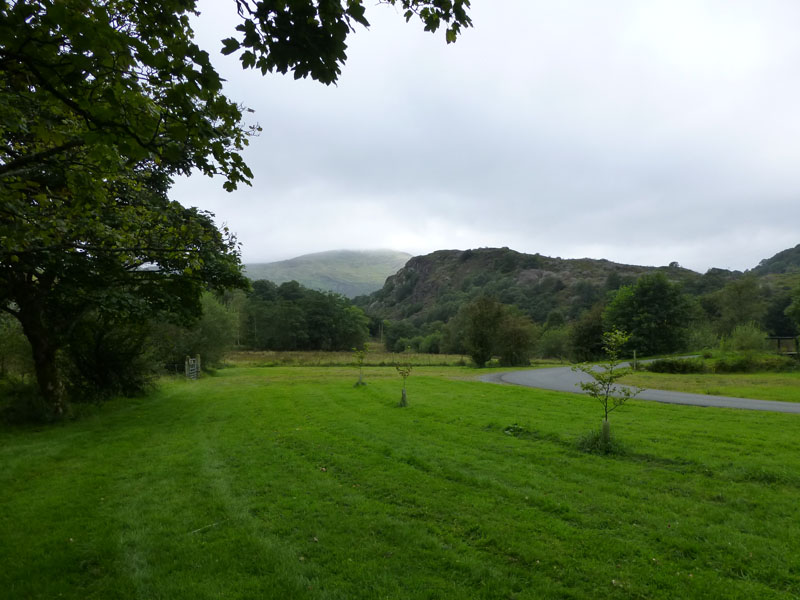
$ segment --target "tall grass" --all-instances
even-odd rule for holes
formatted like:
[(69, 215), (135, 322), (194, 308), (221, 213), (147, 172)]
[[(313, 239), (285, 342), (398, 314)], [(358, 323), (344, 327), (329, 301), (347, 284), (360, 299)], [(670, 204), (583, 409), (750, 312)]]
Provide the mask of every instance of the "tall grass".
[[(236, 351), (226, 355), (226, 363), (231, 365), (257, 367), (286, 366), (341, 366), (352, 365), (357, 362), (353, 352), (333, 351)], [(363, 364), (367, 366), (392, 366), (398, 364), (411, 364), (415, 366), (464, 366), (470, 364), (470, 359), (462, 355), (413, 353), (415, 352), (392, 353), (372, 348), (365, 354)]]

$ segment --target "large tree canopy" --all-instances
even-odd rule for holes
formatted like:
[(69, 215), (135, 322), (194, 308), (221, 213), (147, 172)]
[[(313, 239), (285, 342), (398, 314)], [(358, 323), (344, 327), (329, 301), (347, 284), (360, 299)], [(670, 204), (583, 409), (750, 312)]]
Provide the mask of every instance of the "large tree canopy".
[[(223, 174), (229, 191), (253, 177), (239, 153), (247, 142), (241, 109), (222, 94), (222, 81), (211, 64), (208, 52), (194, 43), (188, 18), (196, 9), (196, 0), (0, 0), (0, 81), (4, 90), (0, 105), (0, 114), (5, 130), (0, 151), (0, 176), (24, 177), (26, 173), (81, 146), (91, 147), (93, 159), (108, 162), (153, 159), (172, 171), (185, 173), (195, 168), (208, 175)], [(224, 44), (225, 53), (238, 52), (243, 66), (313, 78), (327, 84), (336, 82), (346, 57), (346, 39), (355, 24), (368, 25), (362, 0), (235, 0), (242, 22)], [(386, 4), (402, 6), (407, 20), (416, 14), (431, 32), (446, 24), (447, 42), (454, 41), (461, 28), (469, 26), (468, 0), (384, 0)], [(32, 123), (26, 107), (31, 98), (36, 106), (57, 105), (57, 118)], [(21, 145), (19, 136), (29, 139)]]
[(208, 286), (220, 288), (244, 285), (235, 238), (215, 226), (210, 215), (167, 199), (169, 178), (157, 169), (141, 167), (105, 179), (71, 161), (64, 170), (48, 169), (39, 186), (21, 189), (0, 210), (0, 234), (3, 256), (0, 266), (0, 308), (18, 319), (32, 347), (35, 369), (41, 394), (57, 414), (64, 409), (55, 353), (67, 343), (76, 325), (90, 312), (118, 321), (141, 320), (155, 315), (189, 321), (199, 312), (199, 294)]
[(682, 349), (685, 342), (686, 332), (690, 319), (690, 303), (678, 285), (669, 281), (663, 273), (654, 273), (641, 276), (634, 285), (621, 287), (605, 309), (604, 318), (607, 331), (616, 330), (630, 332), (630, 339), (627, 345), (630, 350), (637, 350), (640, 354), (649, 355), (674, 352)]
[[(253, 177), (240, 153), (256, 128), (242, 125), (243, 109), (222, 94), (222, 80), (211, 64), (208, 52), (194, 43), (189, 17), (196, 11), (196, 0), (0, 0), (0, 192), (0, 309), (18, 318), (31, 344), (40, 391), (55, 413), (63, 409), (56, 355), (86, 312), (120, 321), (158, 313), (175, 316), (194, 313), (204, 287), (243, 286), (236, 242), (227, 232), (219, 232), (209, 215), (168, 200), (171, 177), (196, 171), (224, 177), (224, 188), (230, 191)], [(327, 84), (335, 82), (346, 57), (346, 39), (355, 24), (368, 25), (362, 0), (235, 0), (241, 24), (223, 44), (225, 53), (239, 52), (243, 66), (313, 78)], [(406, 20), (417, 14), (431, 32), (446, 24), (448, 43), (470, 22), (465, 10), (469, 0), (385, 0), (404, 9)]]
[[(163, 2), (133, 1), (40, 0), (0, 3), (0, 82), (4, 84), (0, 112), (5, 128), (0, 156), (0, 176), (22, 180), (56, 160), (70, 160), (77, 148), (88, 148), (88, 158), (105, 169), (151, 159), (172, 173), (186, 173), (195, 168), (209, 175), (222, 173), (230, 190), (251, 176), (239, 153), (246, 143), (246, 132), (241, 125), (242, 111), (222, 94), (222, 81), (210, 64), (208, 54), (193, 43), (187, 12), (194, 2), (168, 0)], [(41, 121), (35, 111), (45, 109), (47, 118)]]

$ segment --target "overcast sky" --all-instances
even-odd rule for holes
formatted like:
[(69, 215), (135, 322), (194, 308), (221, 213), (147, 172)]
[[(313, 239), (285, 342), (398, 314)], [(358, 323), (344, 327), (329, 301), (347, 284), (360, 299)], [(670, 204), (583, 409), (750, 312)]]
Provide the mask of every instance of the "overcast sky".
[(200, 0), (202, 15), (195, 25), (197, 37), (225, 78), (227, 96), (252, 108), (263, 132), (246, 151), (245, 159), (256, 175), (252, 186), (228, 195), (217, 182), (198, 175), (177, 182), (172, 195), (183, 203), (210, 210), (240, 236), (244, 263), (272, 261), (323, 250), (389, 248), (420, 255), (442, 248), (509, 247), (519, 251), (567, 258), (590, 257), (642, 265), (665, 265), (673, 261), (702, 273), (711, 267), (745, 270), (800, 241), (800, 4), (795, 0), (564, 0), (473, 0), (473, 26), (455, 44), (445, 45), (443, 33), (425, 34), (417, 22), (405, 23), (398, 9), (366, 1), (371, 28), (358, 30), (349, 40), (348, 59), (337, 87), (241, 69), (235, 59), (218, 56), (219, 41), (237, 25), (233, 1)]

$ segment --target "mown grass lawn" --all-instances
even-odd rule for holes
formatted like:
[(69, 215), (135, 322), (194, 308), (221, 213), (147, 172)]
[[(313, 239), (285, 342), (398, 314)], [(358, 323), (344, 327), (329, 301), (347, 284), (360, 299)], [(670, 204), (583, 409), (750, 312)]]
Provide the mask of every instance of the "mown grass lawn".
[[(575, 439), (599, 424), (600, 410), (589, 398), (464, 380), (475, 371), (453, 368), (415, 368), (408, 382), (409, 408), (396, 408), (402, 383), (393, 368), (366, 369), (367, 387), (354, 389), (354, 368), (234, 368), (197, 382), (171, 381), (146, 398), (110, 403), (83, 420), (47, 427), (3, 429), (0, 434), (0, 597), (23, 598), (797, 598), (800, 594), (800, 422), (795, 415), (676, 406), (635, 401), (612, 415), (614, 432), (628, 445), (628, 455), (608, 458), (576, 451)], [(513, 423), (520, 437), (503, 433)]]
[(624, 378), (622, 382), (645, 388), (734, 397), (791, 402), (800, 402), (800, 372), (776, 373), (697, 374), (670, 374), (639, 371)]

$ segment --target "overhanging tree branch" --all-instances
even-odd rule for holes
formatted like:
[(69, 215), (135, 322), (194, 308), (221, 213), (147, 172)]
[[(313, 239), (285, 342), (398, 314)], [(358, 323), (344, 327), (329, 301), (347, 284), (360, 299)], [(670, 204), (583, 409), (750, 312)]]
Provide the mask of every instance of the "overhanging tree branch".
[(41, 164), (42, 161), (72, 149), (86, 145), (84, 141), (79, 139), (74, 139), (63, 144), (44, 150), (38, 152), (30, 153), (0, 165), (0, 176), (5, 177), (11, 177), (15, 176), (19, 173), (30, 170), (30, 165)]

